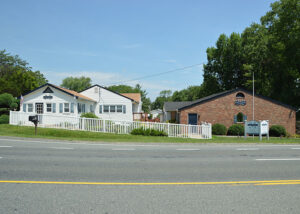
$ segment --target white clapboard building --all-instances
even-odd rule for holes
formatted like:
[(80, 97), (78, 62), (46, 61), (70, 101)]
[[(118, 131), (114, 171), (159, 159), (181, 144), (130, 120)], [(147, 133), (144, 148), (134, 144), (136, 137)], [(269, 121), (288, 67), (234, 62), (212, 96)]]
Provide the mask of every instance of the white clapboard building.
[(141, 97), (139, 93), (125, 94), (120, 94), (109, 90), (99, 85), (94, 85), (79, 93), (71, 90), (67, 89), (48, 83), (47, 83), (24, 95), (23, 94), (22, 104), (20, 108), (20, 112), (23, 112), (35, 114), (45, 114), (59, 116), (72, 116), (79, 117), (82, 113), (91, 112), (96, 114), (100, 119), (115, 120), (132, 121), (134, 113), (135, 114), (141, 113), (141, 105), (142, 107)]

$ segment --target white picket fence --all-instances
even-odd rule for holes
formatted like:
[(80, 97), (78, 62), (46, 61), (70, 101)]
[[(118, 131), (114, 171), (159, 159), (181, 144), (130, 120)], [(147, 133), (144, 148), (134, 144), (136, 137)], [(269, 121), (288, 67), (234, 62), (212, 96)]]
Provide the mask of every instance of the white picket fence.
[[(204, 123), (201, 125), (187, 125), (183, 124), (161, 123), (150, 122), (128, 121), (117, 121), (98, 119), (84, 118), (68, 116), (58, 116), (46, 114), (38, 115), (39, 120), (38, 127), (53, 128), (73, 130), (79, 130), (95, 132), (113, 133), (120, 134), (130, 134), (132, 130), (138, 128), (153, 129), (163, 131), (168, 134), (169, 137), (189, 138), (206, 139), (211, 139), (212, 135), (212, 129), (210, 123)], [(27, 113), (14, 111), (10, 111), (10, 121), (9, 119), (11, 125), (30, 126), (35, 125), (29, 121), (29, 116), (36, 115), (32, 113)]]

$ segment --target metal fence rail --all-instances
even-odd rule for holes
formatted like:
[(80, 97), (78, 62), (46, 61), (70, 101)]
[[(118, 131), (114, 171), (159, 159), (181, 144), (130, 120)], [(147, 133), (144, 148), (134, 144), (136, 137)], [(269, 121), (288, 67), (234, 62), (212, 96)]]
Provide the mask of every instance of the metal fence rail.
[[(212, 135), (211, 123), (204, 123), (201, 125), (187, 125), (183, 124), (161, 123), (150, 122), (128, 121), (122, 121), (108, 120), (89, 118), (85, 118), (66, 116), (60, 116), (45, 114), (38, 115), (39, 121), (38, 127), (53, 128), (73, 130), (79, 130), (95, 132), (113, 133), (120, 134), (130, 134), (133, 129), (141, 128), (158, 130), (167, 133), (169, 137), (190, 138), (207, 139), (211, 139)], [(33, 126), (33, 123), (28, 120), (29, 116), (35, 115), (32, 113), (26, 113), (22, 112), (10, 111), (10, 125)]]

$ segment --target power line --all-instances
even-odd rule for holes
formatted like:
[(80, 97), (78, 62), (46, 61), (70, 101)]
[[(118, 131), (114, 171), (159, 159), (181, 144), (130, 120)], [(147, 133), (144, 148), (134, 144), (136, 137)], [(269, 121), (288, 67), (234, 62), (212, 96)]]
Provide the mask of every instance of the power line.
[(175, 72), (177, 71), (184, 70), (195, 67), (201, 65), (205, 64), (203, 63), (198, 63), (200, 64), (196, 64), (184, 67), (171, 70), (167, 71), (154, 74), (150, 75), (143, 76), (141, 77), (128, 80), (121, 81), (109, 84), (107, 85), (114, 85), (122, 83), (130, 82), (139, 80), (153, 77), (163, 75), (169, 73)]

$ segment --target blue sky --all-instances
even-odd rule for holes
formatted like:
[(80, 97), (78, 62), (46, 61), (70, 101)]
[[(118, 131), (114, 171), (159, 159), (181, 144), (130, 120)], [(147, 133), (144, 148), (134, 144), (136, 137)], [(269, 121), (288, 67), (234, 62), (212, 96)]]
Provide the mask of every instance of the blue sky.
[[(275, 0), (212, 0), (208, 1), (168, 0), (109, 0), (105, 1), (99, 0), (25, 0), (1, 1), (0, 26), (0, 49), (5, 49), (13, 55), (17, 54), (31, 65), (34, 70), (40, 70), (51, 83), (59, 85), (66, 76), (87, 76), (92, 79), (92, 83), (107, 86), (115, 83), (196, 64), (206, 62), (206, 48), (214, 45), (220, 34), (224, 33), (228, 35), (233, 32), (240, 33), (253, 22), (259, 22), (260, 17), (270, 10), (270, 4)], [(138, 81), (124, 83), (130, 85), (141, 84), (153, 101), (161, 90), (171, 89), (173, 91), (182, 89), (192, 85), (199, 85), (203, 82), (202, 73), (202, 66), (196, 66), (192, 68)]]

